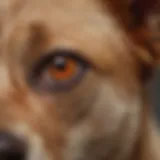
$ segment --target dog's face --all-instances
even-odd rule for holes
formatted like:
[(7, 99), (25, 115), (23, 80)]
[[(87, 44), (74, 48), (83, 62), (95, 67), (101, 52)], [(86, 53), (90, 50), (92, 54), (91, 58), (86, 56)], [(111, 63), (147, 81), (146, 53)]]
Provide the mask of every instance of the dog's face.
[(137, 56), (141, 49), (132, 41), (122, 20), (123, 14), (117, 14), (116, 2), (91, 0), (72, 0), (68, 1), (62, 0), (23, 0), (6, 3), (6, 1), (0, 2), (5, 13), (2, 17), (2, 23), (0, 69), (0, 140), (4, 143), (5, 136), (12, 140), (6, 142), (10, 147), (1, 146), (5, 153), (2, 154), (2, 159), (8, 160), (17, 156), (17, 159), (38, 160), (77, 160), (100, 159), (114, 157), (122, 158), (127, 153), (131, 150), (131, 144), (134, 142), (137, 129), (139, 127), (140, 113), (142, 109), (142, 81), (140, 71), (140, 66), (137, 61)]

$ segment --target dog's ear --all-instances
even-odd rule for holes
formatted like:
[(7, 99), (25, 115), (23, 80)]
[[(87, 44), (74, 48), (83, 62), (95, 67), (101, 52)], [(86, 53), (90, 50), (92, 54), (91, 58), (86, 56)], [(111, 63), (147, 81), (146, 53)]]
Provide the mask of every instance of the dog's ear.
[(145, 69), (145, 71), (143, 70), (144, 73), (150, 69), (150, 70), (158, 64), (160, 63), (160, 14), (160, 1), (158, 0), (131, 0), (129, 5), (130, 19), (131, 19), (129, 27), (129, 33), (131, 33), (131, 35), (138, 49), (138, 50), (135, 55), (141, 63), (142, 65)]
[(129, 10), (131, 13), (133, 17), (132, 20), (134, 20), (133, 23), (135, 23), (137, 25), (141, 25), (147, 22), (147, 20), (150, 14), (153, 14), (151, 13), (155, 10), (156, 6), (157, 4), (158, 6), (158, 1), (160, 0), (128, 0), (129, 6)]
[(136, 58), (138, 63), (142, 66), (144, 72), (148, 74), (150, 70), (160, 62), (160, 0), (103, 0), (104, 3), (108, 2), (111, 6), (111, 10), (120, 21), (126, 31), (131, 38), (135, 45), (136, 50), (138, 50), (133, 53), (134, 54)]
[(129, 6), (130, 22), (128, 26), (129, 32), (131, 35), (132, 40), (135, 42), (137, 49), (137, 53), (135, 50), (135, 55), (139, 63), (142, 68), (142, 75), (141, 73), (143, 79), (146, 80), (149, 75), (150, 77), (150, 73), (152, 73), (152, 69), (160, 63), (160, 7), (160, 1), (158, 0), (130, 0), (129, 2)]

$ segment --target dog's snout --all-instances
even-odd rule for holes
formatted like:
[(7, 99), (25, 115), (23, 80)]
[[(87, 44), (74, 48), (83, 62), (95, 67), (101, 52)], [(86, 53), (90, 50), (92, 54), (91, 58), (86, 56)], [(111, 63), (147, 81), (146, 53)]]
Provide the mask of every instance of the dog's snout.
[(0, 132), (0, 160), (24, 160), (25, 158), (26, 149), (26, 145), (25, 145), (24, 141), (9, 133), (4, 132)]

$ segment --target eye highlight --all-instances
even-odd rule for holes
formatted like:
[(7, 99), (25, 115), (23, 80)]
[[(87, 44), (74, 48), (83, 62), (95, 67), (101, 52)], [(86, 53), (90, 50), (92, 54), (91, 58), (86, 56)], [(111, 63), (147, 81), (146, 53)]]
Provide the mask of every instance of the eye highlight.
[(41, 90), (45, 90), (51, 92), (60, 92), (67, 91), (72, 88), (80, 82), (83, 78), (88, 68), (88, 63), (82, 58), (78, 56), (76, 52), (70, 51), (60, 50), (62, 51), (57, 51), (53, 53), (47, 54), (48, 56), (43, 57), (33, 68), (32, 73), (30, 77), (30, 80), (35, 87)]

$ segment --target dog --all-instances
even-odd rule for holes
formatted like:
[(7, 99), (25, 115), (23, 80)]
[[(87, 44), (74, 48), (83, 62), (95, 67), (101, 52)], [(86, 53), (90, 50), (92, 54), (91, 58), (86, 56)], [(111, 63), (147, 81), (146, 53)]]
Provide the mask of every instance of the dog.
[(158, 3), (154, 0), (68, 0), (1, 0), (0, 3), (0, 159), (3, 160), (160, 160), (160, 155), (159, 148), (160, 144), (157, 124), (154, 118), (149, 100), (147, 95), (146, 86), (153, 74), (153, 70), (159, 63), (160, 56), (159, 47), (159, 42), (155, 41), (157, 34), (152, 34), (152, 28), (158, 23), (149, 23), (152, 11)]

